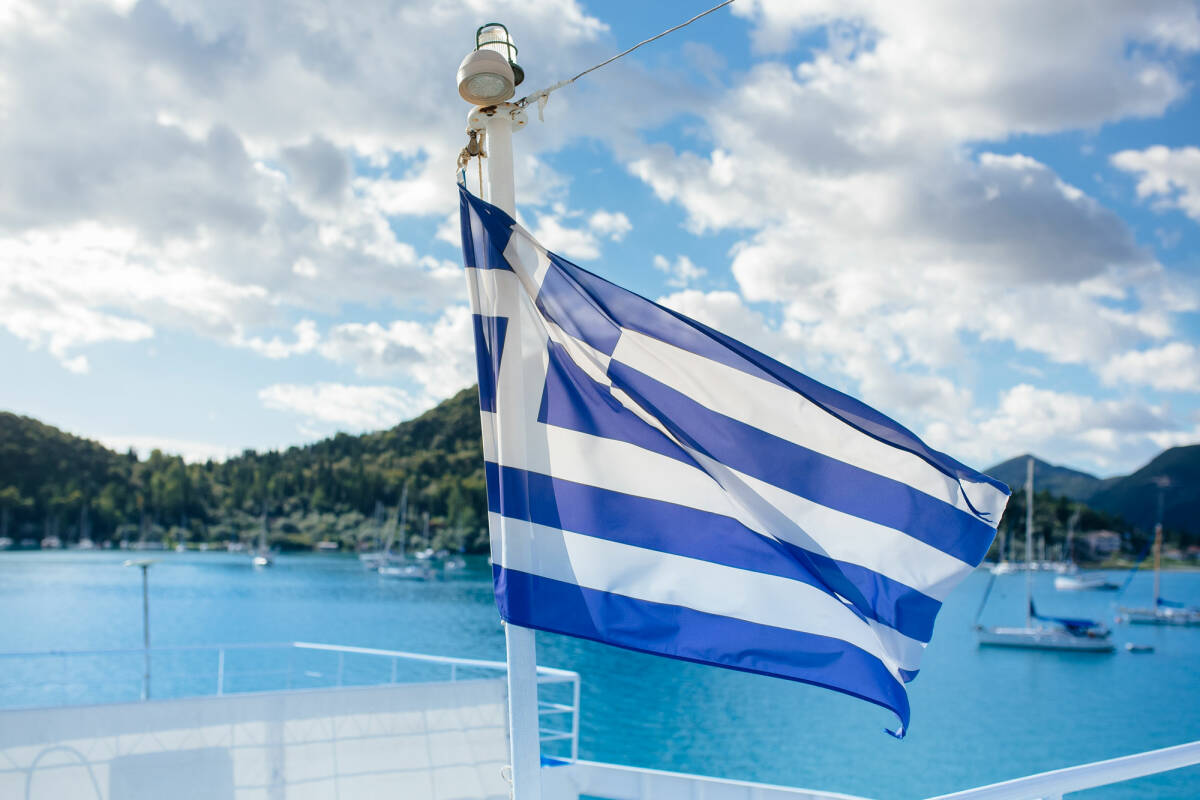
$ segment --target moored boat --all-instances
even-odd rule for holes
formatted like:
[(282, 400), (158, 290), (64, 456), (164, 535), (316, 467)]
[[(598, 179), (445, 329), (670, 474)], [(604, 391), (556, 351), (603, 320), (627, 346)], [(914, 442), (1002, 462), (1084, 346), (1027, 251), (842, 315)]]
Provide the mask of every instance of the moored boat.
[[(1163, 530), (1163, 494), (1169, 483), (1166, 479), (1159, 479), (1158, 511), (1153, 548), (1154, 564), (1153, 595), (1153, 605), (1149, 607), (1119, 607), (1118, 620), (1136, 624), (1144, 624), (1170, 626), (1200, 626), (1200, 608), (1164, 599), (1161, 594), (1161, 561)], [(1132, 569), (1137, 570), (1141, 562)]]
[[(1032, 569), (1026, 569), (1026, 618), (1024, 627), (985, 626), (976, 624), (975, 628), (980, 646), (995, 646), (1079, 652), (1107, 653), (1115, 651), (1108, 628), (1092, 620), (1038, 615), (1032, 596)], [(1033, 495), (1033, 458), (1027, 462), (1026, 501), (1026, 565), (1032, 565)], [(992, 587), (990, 582), (975, 619), (981, 615)], [(1034, 622), (1050, 623), (1043, 626)], [(993, 572), (992, 582), (997, 577)]]
[(1084, 591), (1088, 590), (1113, 591), (1119, 588), (1118, 584), (1108, 580), (1103, 574), (1060, 574), (1055, 577), (1054, 584), (1056, 590), (1063, 591)]

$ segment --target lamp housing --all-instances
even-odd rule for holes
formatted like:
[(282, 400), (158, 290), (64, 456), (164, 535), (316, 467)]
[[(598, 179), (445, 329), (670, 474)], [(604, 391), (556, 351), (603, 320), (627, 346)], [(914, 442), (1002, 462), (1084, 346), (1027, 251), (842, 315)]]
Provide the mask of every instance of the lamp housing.
[(477, 106), (490, 106), (507, 100), (515, 94), (516, 81), (513, 69), (506, 58), (493, 50), (481, 50), (470, 52), (460, 63), (457, 75), (459, 92), (463, 99)]
[(494, 105), (509, 99), (515, 94), (515, 87), (524, 81), (524, 71), (515, 61), (518, 50), (504, 24), (492, 22), (477, 28), (475, 50), (464, 58), (458, 69), (458, 86), (460, 95), (467, 101), (478, 106)]

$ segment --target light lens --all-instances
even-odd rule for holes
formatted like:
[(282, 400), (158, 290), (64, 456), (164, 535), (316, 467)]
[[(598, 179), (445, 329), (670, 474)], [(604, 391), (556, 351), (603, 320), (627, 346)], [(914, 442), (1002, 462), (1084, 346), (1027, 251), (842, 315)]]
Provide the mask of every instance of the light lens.
[(476, 99), (481, 103), (486, 103), (493, 100), (497, 102), (511, 95), (510, 82), (503, 76), (490, 73), (480, 73), (467, 79), (464, 86), (465, 93)]
[(479, 106), (488, 106), (502, 102), (513, 96), (515, 84), (514, 71), (510, 65), (501, 55), (489, 50), (478, 50), (467, 55), (460, 65), (457, 76), (459, 93), (466, 101)]

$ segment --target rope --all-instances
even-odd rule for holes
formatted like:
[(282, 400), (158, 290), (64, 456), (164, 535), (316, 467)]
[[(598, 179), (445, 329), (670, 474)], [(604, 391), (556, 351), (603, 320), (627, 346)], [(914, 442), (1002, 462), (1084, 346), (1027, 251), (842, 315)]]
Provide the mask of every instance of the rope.
[(725, 0), (717, 5), (655, 36), (651, 37), (604, 61), (581, 72), (573, 77), (531, 94), (524, 97), (514, 103), (519, 108), (524, 108), (536, 100), (538, 104), (539, 120), (543, 119), (542, 114), (550, 93), (574, 82), (585, 75), (609, 64), (643, 46), (678, 30), (734, 2), (734, 0)]

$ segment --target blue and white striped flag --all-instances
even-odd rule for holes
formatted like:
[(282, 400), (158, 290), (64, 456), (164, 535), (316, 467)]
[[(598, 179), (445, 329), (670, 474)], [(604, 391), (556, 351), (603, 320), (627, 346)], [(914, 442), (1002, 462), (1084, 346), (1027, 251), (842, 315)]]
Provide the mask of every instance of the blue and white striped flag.
[(512, 624), (599, 641), (641, 651), (825, 686), (882, 705), (899, 716), (901, 736), (910, 720), (905, 684), (914, 678), (941, 605), (950, 590), (982, 561), (1010, 493), (1003, 484), (927, 447), (915, 435), (882, 414), (710, 328), (614, 285), (546, 250), (506, 213), (460, 188), (463, 248), (474, 320), (495, 591), (501, 616)]

